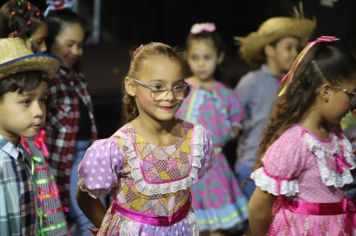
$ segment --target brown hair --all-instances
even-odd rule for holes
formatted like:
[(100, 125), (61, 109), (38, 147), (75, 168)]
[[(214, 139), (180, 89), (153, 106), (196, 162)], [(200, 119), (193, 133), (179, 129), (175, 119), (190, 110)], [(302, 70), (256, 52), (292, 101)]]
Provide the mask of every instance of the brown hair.
[(259, 159), (256, 164), (256, 168), (262, 166), (261, 159), (268, 147), (280, 137), (282, 133), (293, 125), (301, 121), (308, 113), (310, 108), (316, 100), (319, 88), (326, 82), (336, 86), (342, 83), (356, 80), (356, 62), (353, 57), (331, 43), (321, 42), (312, 47), (306, 54), (294, 72), (294, 77), (285, 94), (278, 98), (267, 123), (260, 146), (258, 153)]
[(27, 72), (24, 72), (18, 73), (2, 79), (0, 81), (0, 100), (1, 100), (4, 94), (8, 92), (12, 92), (19, 91), (19, 93), (21, 93), (35, 89), (40, 83), (42, 81), (49, 83), (49, 81), (45, 75), (40, 71), (31, 71)]
[(28, 1), (22, 0), (10, 0), (1, 7), (0, 12), (0, 38), (6, 38), (10, 36), (19, 37), (25, 40), (31, 38), (31, 36), (43, 22), (43, 17), (39, 9)]
[[(165, 56), (171, 59), (177, 61), (180, 65), (184, 65), (183, 64), (180, 54), (174, 49), (168, 45), (162, 43), (156, 42), (152, 42), (146, 45), (142, 45), (133, 52), (128, 73), (127, 73), (126, 77), (138, 79), (136, 76), (138, 72), (142, 71), (143, 62), (154, 56), (159, 56), (157, 55)], [(130, 96), (126, 91), (123, 85), (124, 90), (123, 103), (124, 111), (124, 115), (126, 122), (128, 122), (136, 118), (139, 114), (137, 106), (134, 97)]]

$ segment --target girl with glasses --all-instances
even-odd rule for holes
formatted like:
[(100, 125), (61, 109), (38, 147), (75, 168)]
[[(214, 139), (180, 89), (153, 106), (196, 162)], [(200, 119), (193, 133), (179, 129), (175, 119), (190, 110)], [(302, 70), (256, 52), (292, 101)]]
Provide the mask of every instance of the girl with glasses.
[[(182, 63), (179, 56), (170, 46), (160, 43), (149, 43), (138, 48), (133, 54), (129, 71), (124, 80), (125, 89), (123, 101), (127, 123), (109, 138), (96, 141), (87, 151), (83, 160), (79, 166), (79, 187), (77, 197), (79, 205), (83, 211), (98, 229), (93, 231), (100, 235), (194, 235), (199, 236), (198, 224), (196, 217), (192, 210), (191, 202), (190, 187), (210, 169), (214, 161), (210, 135), (201, 125), (193, 125), (174, 116), (189, 91), (189, 87), (184, 80)], [(98, 198), (102, 194), (110, 194), (114, 197), (109, 209), (105, 209)]]

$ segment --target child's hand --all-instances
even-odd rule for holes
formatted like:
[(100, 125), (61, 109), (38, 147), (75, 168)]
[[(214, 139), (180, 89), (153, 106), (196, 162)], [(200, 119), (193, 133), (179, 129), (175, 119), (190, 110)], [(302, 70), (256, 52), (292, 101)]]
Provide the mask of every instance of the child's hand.
[(94, 226), (90, 226), (89, 228), (88, 226), (89, 231), (93, 233), (95, 236), (98, 232), (99, 230), (100, 229)]

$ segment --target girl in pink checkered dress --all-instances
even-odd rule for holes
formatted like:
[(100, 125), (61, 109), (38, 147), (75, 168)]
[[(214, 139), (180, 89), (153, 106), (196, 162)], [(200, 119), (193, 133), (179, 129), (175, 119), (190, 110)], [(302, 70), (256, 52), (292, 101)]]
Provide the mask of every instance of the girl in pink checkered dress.
[(216, 155), (214, 167), (198, 184), (192, 187), (193, 204), (198, 220), (200, 229), (207, 234), (211, 232), (224, 230), (241, 227), (243, 222), (247, 219), (247, 200), (240, 189), (236, 178), (227, 161), (222, 149), (227, 142), (237, 136), (239, 131), (240, 123), (244, 117), (243, 108), (238, 96), (234, 91), (215, 79), (214, 75), (219, 64), (223, 61), (224, 55), (222, 43), (221, 39), (217, 33), (213, 23), (202, 23), (193, 25), (188, 36), (186, 44), (186, 58), (192, 74), (186, 81), (191, 85), (192, 89), (191, 93), (184, 101), (178, 113), (178, 116), (193, 123), (200, 124), (211, 131), (215, 155)]

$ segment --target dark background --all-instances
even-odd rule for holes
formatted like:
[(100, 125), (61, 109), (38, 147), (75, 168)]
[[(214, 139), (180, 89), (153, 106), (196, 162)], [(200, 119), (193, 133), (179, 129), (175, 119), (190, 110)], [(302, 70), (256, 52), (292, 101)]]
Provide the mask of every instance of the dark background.
[[(100, 137), (106, 137), (119, 127), (121, 119), (121, 81), (128, 69), (131, 51), (141, 44), (153, 41), (161, 41), (183, 50), (185, 38), (192, 24), (199, 22), (214, 22), (226, 45), (226, 57), (222, 67), (221, 80), (229, 86), (234, 87), (240, 78), (249, 68), (242, 62), (237, 53), (238, 48), (233, 41), (233, 36), (244, 36), (257, 29), (260, 24), (269, 17), (278, 16), (290, 16), (292, 12), (292, 6), (301, 1), (291, 0), (159, 0), (101, 0), (101, 10), (100, 39), (99, 43), (87, 43), (82, 62), (82, 67), (89, 83), (89, 90), (92, 95), (96, 111), (95, 113)], [(355, 38), (356, 26), (356, 0), (303, 0), (305, 14), (308, 18), (317, 17), (317, 28), (313, 37), (321, 35), (332, 35), (340, 37), (345, 47), (355, 55), (356, 42)], [(93, 0), (78, 0), (78, 13), (87, 20), (87, 30), (92, 31), (93, 7)], [(30, 1), (38, 6), (42, 11), (46, 8), (45, 0)]]

